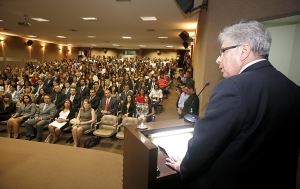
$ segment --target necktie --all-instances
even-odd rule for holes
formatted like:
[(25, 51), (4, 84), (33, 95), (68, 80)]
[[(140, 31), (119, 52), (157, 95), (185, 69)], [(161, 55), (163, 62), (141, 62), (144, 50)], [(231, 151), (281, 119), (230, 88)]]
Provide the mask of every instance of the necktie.
[(109, 109), (109, 97), (106, 101), (105, 110), (106, 111), (110, 110)]
[(44, 112), (47, 106), (47, 104), (45, 104), (43, 108), (43, 110)]

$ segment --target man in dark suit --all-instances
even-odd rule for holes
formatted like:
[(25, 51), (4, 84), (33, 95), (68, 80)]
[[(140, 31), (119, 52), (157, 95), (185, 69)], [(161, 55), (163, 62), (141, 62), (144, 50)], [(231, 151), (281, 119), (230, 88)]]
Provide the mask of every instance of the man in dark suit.
[(53, 83), (54, 79), (53, 75), (49, 72), (46, 74), (46, 78), (44, 82), (44, 86), (46, 87), (47, 91), (47, 93), (51, 93), (52, 91)]
[(94, 89), (90, 89), (90, 94), (89, 98), (88, 98), (91, 104), (91, 107), (95, 110), (97, 110), (98, 107), (100, 102), (100, 98), (96, 95), (96, 93)]
[(81, 105), (81, 98), (79, 94), (78, 95), (75, 87), (71, 87), (70, 89), (70, 93), (71, 94), (67, 95), (66, 99), (69, 99), (72, 103), (72, 108), (73, 108), (75, 112), (79, 112), (78, 111)]
[(196, 122), (193, 136), (188, 145), (188, 149), (183, 160), (170, 158), (167, 159), (167, 164), (180, 172), (185, 188), (199, 188), (203, 189), (212, 188), (230, 189), (277, 188), (292, 189), (296, 188), (297, 163), (299, 150), (299, 119), (300, 96), (298, 86), (274, 68), (266, 58), (268, 56), (271, 44), (271, 35), (260, 22), (253, 21), (236, 24), (226, 28), (219, 35), (219, 40), (221, 44), (221, 50), (217, 62), (225, 79), (219, 82), (213, 91), (204, 117)]
[(105, 97), (101, 99), (99, 106), (98, 111), (99, 112), (103, 115), (111, 114), (116, 115), (117, 107), (117, 102), (116, 98), (112, 97), (111, 98), (111, 94), (109, 90), (107, 90), (109, 89), (105, 90)]
[(89, 88), (86, 86), (85, 81), (84, 79), (80, 79), (80, 87), (77, 88), (77, 94), (78, 94), (80, 95), (82, 100), (86, 99), (87, 97), (88, 99), (89, 93)]
[(180, 117), (184, 117), (187, 114), (193, 114), (198, 116), (199, 112), (199, 98), (195, 92), (194, 83), (193, 81), (188, 81), (187, 83), (186, 81), (185, 88), (186, 88), (185, 90), (186, 92), (189, 96), (184, 103), (184, 108), (183, 106), (182, 112), (180, 116)]
[(127, 85), (124, 85), (124, 89), (120, 94), (120, 100), (123, 102), (125, 102), (127, 98), (128, 94), (129, 95), (133, 96), (133, 91), (131, 90), (130, 89), (129, 85), (125, 84)]
[(46, 127), (51, 121), (51, 119), (53, 119), (56, 113), (56, 109), (55, 105), (51, 102), (51, 98), (49, 95), (45, 95), (44, 98), (44, 102), (46, 103), (41, 103), (37, 109), (36, 113), (34, 118), (29, 119), (23, 123), (26, 129), (26, 139), (29, 140), (33, 139), (35, 137), (34, 132), (34, 127), (36, 128), (37, 132), (37, 141), (40, 142), (42, 141), (42, 134), (44, 127)]
[(59, 85), (55, 85), (57, 86), (54, 86), (54, 90), (51, 95), (52, 102), (54, 103), (58, 111), (59, 109), (60, 111), (60, 109), (63, 105), (64, 101), (66, 97), (66, 95), (64, 93), (63, 94)]

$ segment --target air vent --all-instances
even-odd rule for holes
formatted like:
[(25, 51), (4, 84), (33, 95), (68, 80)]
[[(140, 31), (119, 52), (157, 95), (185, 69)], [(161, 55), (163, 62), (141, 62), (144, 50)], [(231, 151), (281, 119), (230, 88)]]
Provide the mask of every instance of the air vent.
[(69, 29), (69, 31), (75, 32), (79, 31), (76, 29)]

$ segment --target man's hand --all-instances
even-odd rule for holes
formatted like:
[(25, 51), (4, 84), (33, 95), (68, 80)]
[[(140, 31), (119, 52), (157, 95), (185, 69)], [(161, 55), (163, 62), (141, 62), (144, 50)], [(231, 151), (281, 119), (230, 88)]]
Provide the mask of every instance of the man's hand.
[(182, 160), (178, 157), (174, 158), (175, 157), (168, 157), (170, 158), (166, 158), (166, 162), (165, 164), (169, 166), (178, 172), (180, 172), (180, 165)]
[(42, 120), (41, 117), (35, 117), (35, 121), (38, 122)]

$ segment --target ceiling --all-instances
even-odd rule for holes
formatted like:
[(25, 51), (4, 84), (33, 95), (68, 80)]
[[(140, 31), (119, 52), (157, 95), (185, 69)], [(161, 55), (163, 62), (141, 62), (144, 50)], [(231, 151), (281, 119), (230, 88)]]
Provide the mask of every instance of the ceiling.
[[(198, 13), (186, 14), (183, 13), (175, 0), (78, 0), (0, 0), (0, 33), (8, 33), (27, 38), (30, 35), (38, 36), (34, 39), (65, 45), (70, 44), (75, 47), (88, 47), (134, 49), (146, 48), (157, 49), (164, 49), (168, 48), (175, 49), (183, 49), (182, 41), (178, 36), (181, 31), (196, 32)], [(24, 21), (24, 14), (29, 15), (29, 21), (32, 26), (22, 26), (17, 23)], [(140, 16), (155, 16), (158, 21), (142, 21)], [(31, 19), (36, 17), (51, 20), (48, 22), (38, 22)], [(84, 21), (81, 17), (96, 17), (98, 21)], [(128, 36), (133, 37), (130, 39), (122, 39), (122, 36)], [(64, 40), (55, 36), (66, 36)], [(160, 36), (169, 37), (165, 39), (159, 39)], [(87, 36), (95, 36), (93, 39)]]

